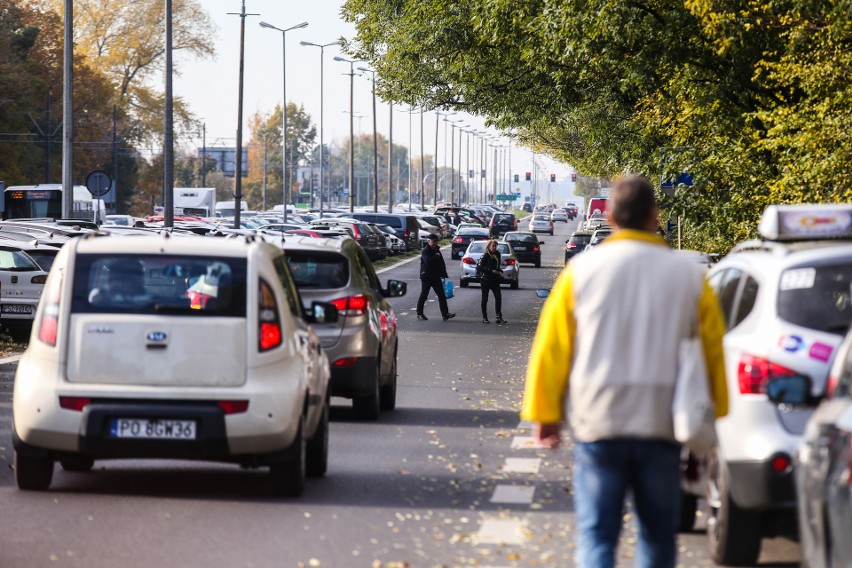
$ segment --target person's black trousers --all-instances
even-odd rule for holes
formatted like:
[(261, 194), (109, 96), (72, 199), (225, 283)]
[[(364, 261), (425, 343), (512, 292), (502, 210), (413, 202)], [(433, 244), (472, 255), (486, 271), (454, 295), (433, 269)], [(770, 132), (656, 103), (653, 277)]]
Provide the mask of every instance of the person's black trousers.
[(425, 303), (430, 289), (434, 290), (437, 296), (442, 317), (446, 316), (448, 313), (448, 307), (446, 298), (442, 284), (440, 280), (421, 280), (421, 292), (418, 300), (416, 313), (422, 315), (424, 312)]
[(487, 318), (487, 306), (489, 291), (493, 293), (495, 300), (495, 315), (501, 317), (502, 317), (502, 301), (501, 290), (499, 280), (489, 281), (483, 279), (480, 281), (481, 289), (481, 308), (483, 319)]

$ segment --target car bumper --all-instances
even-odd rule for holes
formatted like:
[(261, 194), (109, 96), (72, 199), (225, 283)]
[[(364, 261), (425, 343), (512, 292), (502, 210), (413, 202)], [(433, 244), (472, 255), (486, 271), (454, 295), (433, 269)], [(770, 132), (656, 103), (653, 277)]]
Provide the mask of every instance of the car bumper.
[(331, 366), (331, 392), (332, 396), (351, 398), (370, 395), (374, 392), (378, 361), (376, 356), (369, 356), (365, 357), (359, 357), (355, 363), (347, 367)]
[[(460, 279), (467, 282), (479, 282), (480, 280), (476, 274), (476, 269), (475, 265), (468, 265), (462, 264), (462, 271)], [(501, 283), (504, 284), (506, 283), (511, 284), (519, 281), (519, 270), (513, 267), (511, 268), (506, 268), (502, 270), (502, 274)]]
[(518, 251), (516, 248), (515, 255), (519, 262), (530, 263), (535, 263), (540, 262), (541, 258), (541, 252), (532, 252)]
[(772, 467), (771, 461), (758, 461), (756, 462), (728, 462), (727, 467), (730, 474), (730, 489), (733, 500), (739, 507), (750, 510), (794, 510), (796, 506), (794, 473), (792, 467), (784, 473), (775, 472)]

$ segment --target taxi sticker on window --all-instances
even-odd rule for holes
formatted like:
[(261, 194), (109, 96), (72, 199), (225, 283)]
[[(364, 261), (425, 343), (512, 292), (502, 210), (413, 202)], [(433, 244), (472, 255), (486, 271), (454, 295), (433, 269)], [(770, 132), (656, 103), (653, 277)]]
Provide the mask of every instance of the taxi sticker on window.
[(808, 289), (814, 287), (816, 272), (816, 268), (804, 268), (800, 269), (794, 269), (785, 271), (782, 275), (780, 281), (780, 291), (803, 289)]

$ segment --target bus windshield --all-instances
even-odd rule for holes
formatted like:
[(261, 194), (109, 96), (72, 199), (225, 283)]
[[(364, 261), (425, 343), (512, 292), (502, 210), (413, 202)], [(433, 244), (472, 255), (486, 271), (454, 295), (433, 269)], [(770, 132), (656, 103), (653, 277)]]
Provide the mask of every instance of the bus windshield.
[(7, 189), (4, 193), (4, 210), (3, 219), (40, 218), (48, 217), (62, 218), (62, 190), (27, 190)]

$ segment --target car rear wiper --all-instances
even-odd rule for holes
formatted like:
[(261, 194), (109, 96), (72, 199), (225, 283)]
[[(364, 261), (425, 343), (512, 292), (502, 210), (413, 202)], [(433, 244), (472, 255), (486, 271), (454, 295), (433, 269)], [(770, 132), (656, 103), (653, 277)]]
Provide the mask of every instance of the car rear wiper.
[(849, 329), (850, 323), (846, 322), (837, 322), (824, 327), (823, 331), (830, 333), (836, 333), (845, 334)]
[(198, 313), (200, 309), (193, 308), (188, 305), (160, 304), (154, 304), (154, 310), (156, 313), (173, 314), (177, 314)]

